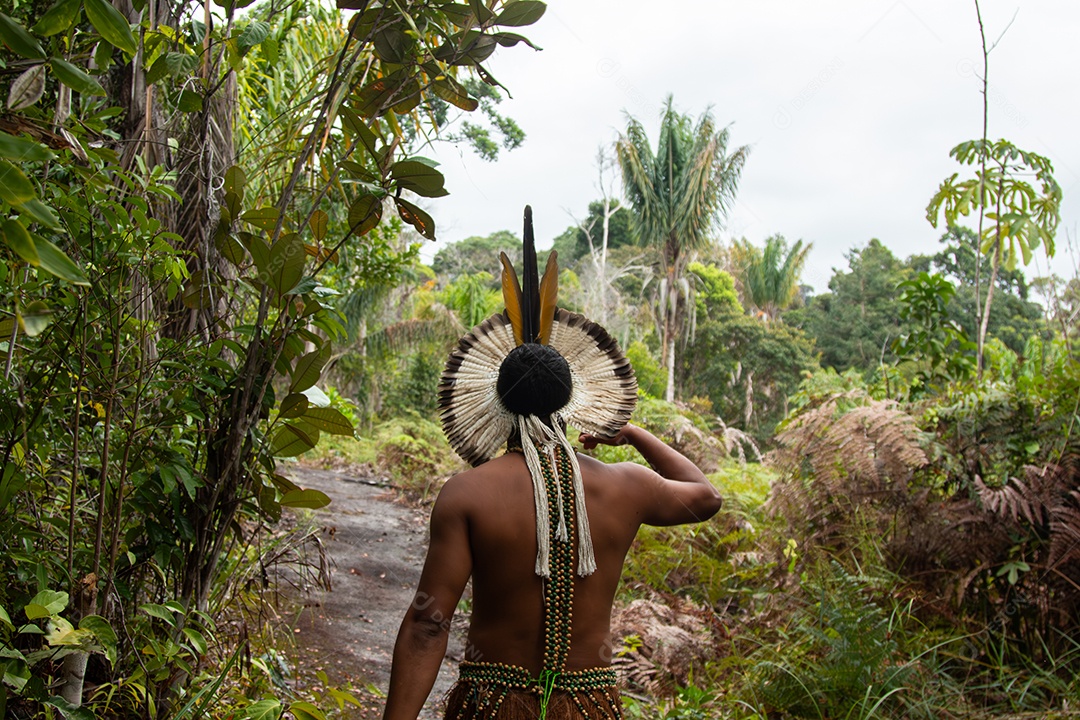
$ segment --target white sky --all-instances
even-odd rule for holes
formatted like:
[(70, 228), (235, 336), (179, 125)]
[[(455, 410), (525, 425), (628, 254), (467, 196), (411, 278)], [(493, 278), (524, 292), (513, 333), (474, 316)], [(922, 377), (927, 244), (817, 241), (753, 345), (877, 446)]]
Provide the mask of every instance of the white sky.
[[(981, 135), (981, 49), (973, 0), (785, 0), (731, 1), (551, 0), (545, 17), (522, 32), (544, 49), (539, 53), (522, 46), (499, 51), (486, 65), (514, 94), (500, 105), (529, 135), (523, 146), (488, 164), (467, 151), (442, 145), (434, 154), (441, 161), (451, 195), (430, 203), (440, 240), (424, 249), (428, 259), (445, 243), (506, 228), (520, 233), (522, 206), (533, 205), (538, 243), (544, 248), (597, 198), (595, 158), (598, 147), (615, 140), (628, 112), (643, 122), (654, 145), (662, 99), (673, 92), (677, 109), (696, 117), (710, 105), (718, 125), (731, 124), (731, 144), (752, 147), (722, 239), (741, 236), (758, 243), (773, 232), (815, 243), (802, 279), (824, 293), (834, 267), (847, 268), (843, 253), (877, 236), (901, 258), (917, 252), (935, 252), (941, 232), (925, 220), (925, 206), (943, 178), (961, 169), (947, 154), (955, 144)], [(1076, 238), (1080, 206), (1080, 3), (1076, 0), (982, 0), (983, 16), (991, 42), (1017, 17), (990, 58), (990, 138), (1006, 137), (1022, 148), (1049, 156), (1065, 193), (1053, 271), (1070, 278), (1074, 273), (1065, 232)], [(1047, 261), (1041, 253), (1026, 271), (1029, 277), (1047, 273)]]

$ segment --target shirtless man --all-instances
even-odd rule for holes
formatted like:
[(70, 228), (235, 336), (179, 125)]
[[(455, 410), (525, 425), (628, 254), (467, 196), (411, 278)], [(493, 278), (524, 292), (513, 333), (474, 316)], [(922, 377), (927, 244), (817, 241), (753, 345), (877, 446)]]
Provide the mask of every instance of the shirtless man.
[[(446, 649), (450, 622), (470, 574), (473, 579), (473, 609), (468, 638), (468, 658), (519, 666), (538, 677), (543, 663), (543, 632), (542, 579), (533, 572), (536, 547), (533, 488), (523, 455), (512, 451), (450, 479), (441, 490), (432, 512), (430, 546), (414, 602), (406, 613), (395, 644), (390, 689), (383, 720), (415, 720), (431, 690)], [(610, 612), (626, 554), (641, 524), (664, 526), (705, 521), (721, 508), (721, 496), (694, 463), (642, 428), (627, 424), (611, 439), (580, 435), (585, 450), (600, 444), (633, 446), (653, 469), (632, 463), (606, 464), (584, 455), (578, 455), (595, 552), (597, 571), (586, 577), (575, 577), (572, 628), (566, 669), (572, 671), (611, 665)]]

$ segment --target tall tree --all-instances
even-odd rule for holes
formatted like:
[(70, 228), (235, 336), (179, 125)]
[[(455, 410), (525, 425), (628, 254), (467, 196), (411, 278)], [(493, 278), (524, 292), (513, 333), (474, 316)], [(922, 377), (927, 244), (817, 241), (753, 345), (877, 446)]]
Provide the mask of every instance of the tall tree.
[(835, 269), (828, 286), (830, 291), (814, 296), (805, 308), (794, 310), (785, 315), (785, 321), (804, 330), (814, 340), (821, 355), (821, 365), (842, 372), (852, 367), (866, 371), (894, 359), (890, 344), (903, 332), (898, 315), (899, 291), (896, 286), (912, 274), (897, 257), (877, 239), (871, 239), (864, 248), (851, 250), (846, 254), (848, 270)]
[(783, 235), (774, 235), (766, 239), (763, 247), (759, 248), (746, 240), (735, 241), (732, 246), (732, 257), (735, 274), (741, 283), (744, 303), (754, 309), (768, 323), (777, 319), (780, 312), (791, 306), (798, 300), (799, 283), (801, 272), (812, 243), (804, 245), (801, 239), (790, 247)]
[(1042, 246), (1049, 258), (1055, 254), (1054, 236), (1060, 219), (1061, 189), (1053, 175), (1053, 166), (1049, 159), (1035, 153), (1022, 150), (1003, 138), (992, 143), (984, 139), (960, 143), (949, 152), (961, 164), (977, 166), (974, 176), (957, 182), (958, 172), (942, 183), (927, 207), (927, 219), (936, 227), (942, 215), (949, 227), (974, 210), (978, 216), (980, 252), (991, 258), (991, 272), (980, 313), (977, 340), (977, 366), (981, 376), (983, 356), (995, 286), (1001, 269), (1015, 270), (1018, 258), (1028, 265), (1034, 250)]
[(616, 144), (616, 155), (622, 172), (625, 196), (634, 212), (635, 225), (641, 242), (659, 247), (661, 251), (661, 278), (657, 295), (662, 345), (662, 360), (668, 372), (666, 400), (674, 400), (676, 338), (680, 335), (689, 301), (689, 283), (684, 273), (691, 253), (706, 246), (730, 207), (750, 148), (743, 146), (728, 152), (728, 128), (718, 130), (711, 112), (706, 110), (694, 126), (690, 117), (677, 112), (669, 95), (662, 112), (659, 140), (654, 154), (644, 128), (634, 117), (628, 117), (628, 126)]

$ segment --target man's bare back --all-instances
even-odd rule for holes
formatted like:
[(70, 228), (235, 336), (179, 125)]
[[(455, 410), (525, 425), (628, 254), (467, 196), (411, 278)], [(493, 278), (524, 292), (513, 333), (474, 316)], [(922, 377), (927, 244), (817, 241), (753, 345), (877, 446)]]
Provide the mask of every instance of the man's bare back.
[[(414, 602), (406, 615), (398, 636), (385, 719), (416, 718), (430, 690), (445, 650), (449, 623), (469, 576), (473, 576), (473, 610), (466, 653), (469, 660), (516, 665), (536, 675), (543, 666), (543, 580), (533, 572), (537, 549), (533, 485), (523, 456), (511, 452), (450, 479), (442, 488), (432, 512), (430, 548)], [(641, 428), (628, 425), (610, 440), (581, 436), (586, 449), (599, 444), (632, 444), (654, 469), (631, 463), (608, 465), (579, 454), (579, 460), (597, 568), (591, 576), (575, 578), (572, 629), (567, 671), (608, 666), (611, 658), (610, 613), (625, 557), (640, 525), (672, 525), (706, 520), (718, 511), (722, 500), (695, 464)]]

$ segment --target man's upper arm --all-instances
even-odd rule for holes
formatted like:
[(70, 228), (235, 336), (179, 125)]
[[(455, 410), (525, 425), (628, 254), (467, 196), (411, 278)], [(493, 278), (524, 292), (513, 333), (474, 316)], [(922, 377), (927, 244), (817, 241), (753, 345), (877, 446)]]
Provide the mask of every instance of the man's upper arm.
[(701, 522), (714, 516), (720, 507), (719, 496), (713, 486), (698, 482), (676, 481), (667, 479), (648, 467), (626, 462), (618, 468), (627, 475), (626, 479), (635, 487), (638, 500), (641, 504), (642, 523), (654, 526), (665, 526)]
[(459, 478), (452, 478), (443, 486), (432, 510), (430, 521), (430, 545), (413, 604), (410, 610), (415, 619), (449, 627), (449, 623), (472, 570), (472, 560), (469, 537), (466, 495)]

